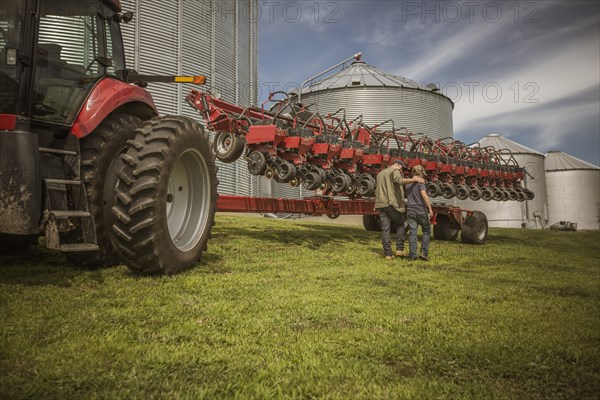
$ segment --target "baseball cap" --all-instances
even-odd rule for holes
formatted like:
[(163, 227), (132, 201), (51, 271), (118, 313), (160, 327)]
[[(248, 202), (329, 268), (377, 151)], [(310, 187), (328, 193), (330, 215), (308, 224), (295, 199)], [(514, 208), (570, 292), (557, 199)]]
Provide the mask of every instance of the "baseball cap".
[(406, 168), (406, 166), (402, 160), (401, 159), (397, 159), (393, 161), (393, 163), (398, 164), (399, 164), (404, 168)]
[(415, 175), (422, 175), (420, 174), (426, 175), (426, 172), (422, 165), (417, 165), (412, 168), (412, 174)]

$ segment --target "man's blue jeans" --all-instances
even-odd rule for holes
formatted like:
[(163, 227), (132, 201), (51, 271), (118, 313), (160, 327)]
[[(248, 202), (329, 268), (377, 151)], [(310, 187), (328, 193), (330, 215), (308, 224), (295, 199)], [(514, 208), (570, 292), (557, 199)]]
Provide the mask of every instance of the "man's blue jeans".
[(405, 232), (405, 219), (404, 215), (392, 206), (389, 206), (384, 208), (378, 208), (381, 223), (382, 235), (382, 242), (385, 256), (392, 256), (392, 243), (390, 237), (391, 222), (393, 222), (396, 227), (396, 249), (400, 251), (404, 250)]
[(421, 226), (423, 233), (421, 248), (421, 252), (424, 256), (428, 256), (428, 252), (431, 230), (428, 213), (424, 212), (417, 212), (410, 210), (408, 212), (408, 224), (410, 233), (409, 240), (409, 258), (413, 259), (417, 258), (417, 244), (418, 240), (417, 235), (419, 225)]

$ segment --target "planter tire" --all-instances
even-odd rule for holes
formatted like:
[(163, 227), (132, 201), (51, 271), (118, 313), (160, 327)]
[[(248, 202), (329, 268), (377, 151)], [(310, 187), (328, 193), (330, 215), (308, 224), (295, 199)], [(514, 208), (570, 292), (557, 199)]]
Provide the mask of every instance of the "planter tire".
[(450, 220), (448, 216), (443, 214), (438, 214), (436, 218), (436, 223), (433, 227), (434, 239), (442, 241), (454, 241), (458, 238), (459, 230), (455, 227), (453, 227)]
[(128, 267), (138, 274), (159, 274), (172, 275), (195, 265), (206, 248), (214, 222), (217, 197), (217, 184), (215, 157), (208, 135), (197, 122), (189, 118), (177, 116), (154, 117), (136, 131), (136, 137), (129, 142), (127, 153), (121, 156), (124, 166), (118, 175), (121, 184), (117, 186), (117, 203), (112, 209), (115, 219), (113, 230), (119, 250)]
[(467, 217), (463, 223), (461, 227), (461, 239), (463, 243), (473, 244), (480, 245), (484, 244), (487, 237), (488, 231), (488, 224), (487, 217), (482, 213), (478, 211), (475, 211), (472, 216)]
[(363, 225), (367, 231), (377, 232), (381, 232), (381, 223), (378, 215), (364, 214), (363, 217)]

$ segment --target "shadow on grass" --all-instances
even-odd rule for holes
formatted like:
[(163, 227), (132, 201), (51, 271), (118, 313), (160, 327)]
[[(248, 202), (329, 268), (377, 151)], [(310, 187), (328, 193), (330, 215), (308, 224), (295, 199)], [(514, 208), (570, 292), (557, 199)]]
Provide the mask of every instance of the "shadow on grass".
[[(221, 255), (206, 251), (203, 252), (200, 260), (194, 265), (173, 275), (184, 278), (189, 275), (198, 273), (209, 274), (226, 274), (231, 273), (231, 269), (225, 266), (223, 262), (223, 258)], [(166, 276), (158, 273), (149, 275), (137, 273), (128, 268), (122, 274), (129, 279), (137, 280), (151, 278), (162, 278)]]
[(255, 228), (251, 228), (231, 226), (223, 226), (216, 229), (212, 239), (217, 243), (221, 243), (225, 242), (227, 237), (245, 237), (252, 240), (260, 240), (271, 244), (274, 242), (284, 244), (307, 244), (313, 248), (318, 248), (326, 244), (344, 241), (371, 240), (373, 237), (373, 233), (360, 230), (356, 228), (349, 227), (306, 224), (295, 224), (282, 227), (263, 229), (259, 227)]
[(0, 256), (0, 284), (29, 285), (42, 286), (47, 285), (61, 287), (72, 287), (72, 280), (81, 274), (86, 274), (88, 278), (102, 284), (104, 279), (100, 270), (87, 267), (82, 267), (69, 263), (64, 255), (56, 251), (49, 250), (41, 245)]

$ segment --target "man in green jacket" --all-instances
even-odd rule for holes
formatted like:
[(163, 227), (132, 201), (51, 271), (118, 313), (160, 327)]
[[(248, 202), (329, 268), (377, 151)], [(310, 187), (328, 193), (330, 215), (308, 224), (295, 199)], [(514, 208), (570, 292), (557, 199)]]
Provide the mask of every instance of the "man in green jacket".
[(416, 182), (421, 183), (425, 182), (422, 177), (404, 178), (401, 170), (406, 166), (401, 160), (395, 160), (392, 165), (383, 170), (377, 175), (375, 192), (376, 196), (376, 201), (375, 208), (379, 213), (382, 231), (382, 240), (384, 255), (387, 260), (392, 260), (394, 257), (392, 251), (392, 245), (390, 237), (390, 227), (392, 220), (397, 228), (396, 256), (404, 256), (405, 222), (405, 210), (404, 190), (403, 185)]

